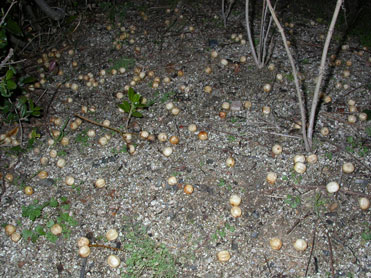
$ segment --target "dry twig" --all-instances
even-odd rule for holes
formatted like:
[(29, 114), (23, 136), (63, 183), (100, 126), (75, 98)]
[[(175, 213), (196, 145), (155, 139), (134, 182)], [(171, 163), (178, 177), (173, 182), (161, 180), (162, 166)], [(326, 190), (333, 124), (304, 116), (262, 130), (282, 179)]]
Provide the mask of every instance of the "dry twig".
[(329, 232), (325, 230), (326, 235), (328, 240), (330, 256), (330, 265), (332, 276), (334, 278), (335, 278), (334, 262), (333, 258), (333, 254), (332, 245), (330, 237), (328, 233)]
[(308, 261), (305, 273), (305, 277), (307, 277), (307, 275), (309, 268), (310, 262), (313, 255), (313, 252), (315, 244), (316, 233), (317, 221), (316, 222), (314, 226), (313, 233), (312, 244), (309, 259), (308, 257)]

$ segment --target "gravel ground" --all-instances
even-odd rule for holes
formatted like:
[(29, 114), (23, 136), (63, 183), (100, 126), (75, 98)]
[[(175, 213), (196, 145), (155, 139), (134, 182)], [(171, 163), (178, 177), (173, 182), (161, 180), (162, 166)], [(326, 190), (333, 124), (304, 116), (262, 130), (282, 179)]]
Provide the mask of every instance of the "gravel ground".
[[(1, 149), (1, 167), (3, 174), (12, 173), (13, 181), (3, 178), (6, 189), (1, 198), (1, 223), (14, 225), (23, 238), (14, 243), (5, 232), (1, 232), (0, 277), (305, 277), (347, 277), (371, 277), (370, 209), (360, 210), (358, 202), (361, 197), (370, 198), (370, 122), (358, 120), (359, 112), (370, 109), (370, 51), (362, 49), (356, 37), (344, 42), (349, 48), (341, 49), (338, 40), (334, 39), (328, 54), (336, 54), (342, 65), (327, 68), (324, 95), (332, 97), (330, 103), (321, 103), (315, 131), (313, 153), (319, 158), (316, 163), (305, 162), (306, 172), (300, 175), (294, 171), (294, 155), (306, 155), (300, 133), (294, 126), (300, 115), (288, 59), (277, 33), (274, 37), (274, 46), (270, 62), (276, 66), (273, 70), (255, 68), (249, 47), (231, 39), (231, 33), (247, 38), (242, 22), (244, 15), (239, 4), (229, 18), (227, 30), (223, 28), (219, 7), (184, 2), (178, 5), (179, 12), (166, 13), (167, 6), (150, 3), (146, 10), (130, 4), (116, 7), (114, 24), (102, 9), (95, 9), (92, 14), (85, 12), (76, 31), (68, 34), (65, 41), (55, 47), (62, 55), (56, 62), (63, 75), (46, 72), (46, 83), (34, 91), (35, 98), (41, 95), (45, 116), (24, 125), (24, 134), (28, 134), (34, 126), (40, 137), (21, 155), (5, 145)], [(307, 103), (311, 102), (326, 29), (326, 25), (288, 10), (281, 17), (283, 22), (294, 23), (285, 27), (303, 78), (302, 83)], [(154, 105), (142, 110), (143, 118), (132, 117), (126, 130), (127, 114), (117, 108), (127, 97), (125, 87), (135, 78), (134, 90)], [(90, 254), (86, 259), (79, 256), (77, 242), (81, 236), (90, 239)], [(229, 199), (234, 193), (241, 197), (241, 217), (232, 217)], [(132, 142), (127, 143), (119, 133), (101, 126), (104, 120), (110, 120), (110, 126), (132, 134)], [(120, 267), (114, 268), (107, 265), (107, 256), (114, 254), (121, 259)], [(334, 194), (327, 193), (326, 184), (333, 180), (340, 184), (340, 191)], [(179, 138), (179, 143), (161, 142), (156, 137), (161, 133)], [(292, 243), (303, 238), (309, 246), (303, 251), (296, 251)], [(50, 233), (50, 227), (57, 223), (61, 224), (63, 231), (58, 237)], [(342, 164), (352, 162), (356, 169), (350, 174), (342, 173)], [(280, 238), (283, 244), (280, 250), (270, 248), (271, 238)], [(111, 242), (105, 238), (109, 229), (116, 229), (119, 237)], [(231, 259), (221, 263), (216, 255), (221, 251), (228, 251)], [(276, 172), (277, 179), (274, 184), (267, 182), (267, 172)], [(284, 149), (280, 155), (273, 154), (272, 147), (277, 143)], [(165, 106), (170, 103), (181, 110), (176, 116)], [(124, 66), (127, 71), (113, 75), (110, 70)], [(139, 137), (141, 130), (154, 136), (153, 140)], [(357, 112), (350, 112), (348, 99), (354, 100)], [(193, 194), (185, 194), (184, 189), (188, 183), (194, 188)], [(25, 186), (31, 186), (35, 192), (31, 196), (24, 193)], [(262, 90), (265, 83), (272, 84), (272, 91), (267, 93)], [(104, 179), (106, 185), (99, 189), (95, 184), (98, 179)], [(207, 132), (208, 140), (199, 140), (199, 131)], [(358, 119), (353, 125), (348, 122), (348, 115), (355, 115)], [(1, 129), (4, 134), (15, 127), (3, 124)], [(230, 156), (236, 161), (233, 168), (225, 163)], [(152, 88), (155, 76), (161, 80), (158, 88)], [(162, 154), (167, 146), (174, 152), (167, 157)], [(90, 73), (93, 79), (92, 86), (83, 78)], [(323, 136), (320, 132), (323, 127), (329, 128), (329, 135)], [(74, 177), (73, 185), (66, 185), (67, 176)], [(229, 110), (221, 108), (224, 101), (232, 104)], [(261, 113), (265, 105), (271, 108), (270, 114)], [(101, 137), (109, 138), (106, 146), (99, 143)], [(62, 136), (69, 139), (68, 145), (61, 145)], [(176, 177), (175, 186), (168, 183), (169, 177)], [(145, 72), (146, 76), (141, 80), (135, 72)], [(65, 159), (65, 166), (57, 167), (59, 159)], [(118, 41), (122, 33), (130, 34), (128, 38)], [(129, 155), (129, 145), (135, 146), (135, 153)], [(205, 86), (211, 86), (212, 93), (204, 93)], [(244, 108), (245, 101), (251, 101), (251, 109)], [(188, 130), (190, 124), (196, 124), (197, 131)], [(39, 163), (42, 157), (49, 158), (45, 165)], [(40, 55), (36, 55), (29, 61), (35, 64)], [(277, 72), (283, 75), (283, 81), (276, 80)], [(216, 50), (219, 57), (211, 58), (212, 50)], [(61, 131), (62, 135), (53, 138), (54, 131)], [(344, 77), (344, 70), (350, 70), (350, 77)], [(87, 118), (79, 124), (77, 115)], [(89, 130), (95, 130), (95, 136), (89, 137)], [(78, 84), (76, 91), (67, 84)], [(220, 64), (223, 58), (228, 60), (228, 65)], [(246, 62), (240, 62), (241, 55), (246, 57)], [(209, 66), (212, 72), (208, 74), (204, 69)], [(52, 157), (51, 150), (56, 150), (56, 157)], [(153, 70), (154, 77), (148, 75)]]

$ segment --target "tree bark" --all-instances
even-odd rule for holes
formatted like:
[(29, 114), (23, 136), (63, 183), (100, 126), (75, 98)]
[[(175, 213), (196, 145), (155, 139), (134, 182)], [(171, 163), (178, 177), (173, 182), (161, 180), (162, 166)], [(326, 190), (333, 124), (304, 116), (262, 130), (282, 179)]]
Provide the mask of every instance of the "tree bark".
[(36, 3), (40, 8), (46, 15), (54, 20), (58, 21), (58, 20), (62, 19), (65, 15), (64, 11), (60, 9), (61, 10), (57, 10), (52, 8), (43, 0), (35, 0)]

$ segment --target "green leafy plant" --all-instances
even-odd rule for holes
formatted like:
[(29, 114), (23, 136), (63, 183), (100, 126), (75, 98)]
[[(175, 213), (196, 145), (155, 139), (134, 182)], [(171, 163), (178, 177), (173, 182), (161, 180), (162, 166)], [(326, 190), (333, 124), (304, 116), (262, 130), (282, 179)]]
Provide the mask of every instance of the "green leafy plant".
[(289, 194), (288, 194), (285, 200), (284, 199), (284, 203), (289, 204), (291, 208), (295, 209), (300, 206), (301, 202), (301, 200), (299, 196), (293, 196)]
[(11, 64), (6, 67), (3, 65), (14, 55), (13, 51), (8, 44), (7, 33), (11, 33), (17, 36), (23, 36), (20, 26), (10, 18), (9, 18), (0, 25), (0, 55), (2, 68), (0, 68), (0, 111), (3, 115), (4, 121), (8, 122), (19, 121), (24, 121), (33, 116), (36, 117), (40, 116), (41, 112), (41, 107), (35, 105), (31, 98), (27, 97), (23, 94), (25, 92), (24, 87), (27, 84), (35, 82), (35, 78), (26, 76), (20, 77), (16, 75), (17, 71)]
[(144, 116), (136, 109), (147, 107), (147, 105), (141, 103), (141, 95), (137, 93), (130, 87), (128, 91), (128, 101), (124, 100), (121, 104), (117, 105), (128, 114), (128, 118), (126, 124), (126, 128), (128, 128), (129, 122), (131, 118), (132, 117), (136, 117), (140, 118)]
[(368, 223), (363, 223), (365, 226), (365, 228), (361, 234), (361, 238), (366, 241), (371, 241), (371, 225), (370, 227)]
[(347, 145), (345, 148), (347, 152), (352, 153), (359, 153), (357, 154), (361, 157), (363, 157), (367, 155), (369, 151), (368, 147), (363, 144), (363, 143), (358, 141), (352, 136), (348, 136), (346, 139)]
[(177, 277), (176, 272), (176, 262), (174, 256), (169, 251), (164, 244), (158, 243), (149, 236), (145, 228), (139, 224), (128, 225), (127, 232), (124, 237), (124, 249), (127, 254), (127, 258), (125, 262), (126, 268), (122, 270), (122, 277), (127, 278), (142, 277), (146, 274), (150, 274), (150, 277), (157, 278), (163, 277), (170, 278)]
[(23, 153), (25, 153), (33, 149), (36, 139), (40, 138), (41, 135), (39, 134), (35, 128), (31, 131), (31, 137), (32, 138), (28, 139), (27, 144), (23, 147), (20, 145), (9, 148), (6, 152), (8, 154), (17, 156)]
[(88, 145), (89, 138), (87, 134), (87, 130), (85, 130), (80, 133), (76, 135), (75, 140), (76, 143), (80, 143), (84, 146), (87, 147)]
[(218, 229), (211, 235), (211, 238), (216, 241), (220, 239), (222, 239), (227, 235), (228, 231), (229, 233), (233, 233), (235, 231), (235, 227), (234, 226), (229, 224), (230, 223), (225, 223), (225, 226)]
[(35, 228), (25, 229), (22, 230), (22, 234), (23, 238), (36, 242), (39, 237), (43, 236), (51, 242), (55, 243), (58, 238), (57, 236), (51, 233), (50, 228), (55, 224), (59, 224), (62, 228), (62, 233), (65, 238), (69, 238), (71, 233), (70, 226), (77, 226), (78, 222), (71, 216), (69, 214), (70, 205), (69, 205), (66, 197), (61, 197), (59, 203), (55, 198), (51, 198), (50, 200), (40, 204), (38, 199), (31, 204), (27, 206), (22, 206), (22, 216), (29, 219), (33, 222), (42, 217), (43, 210), (47, 207), (54, 208), (57, 210), (57, 215), (54, 220), (48, 216), (44, 218), (49, 220), (44, 224), (39, 224), (34, 227)]
[(316, 193), (314, 200), (314, 205), (313, 207), (315, 214), (319, 215), (321, 211), (321, 209), (323, 209), (326, 203), (326, 202), (322, 197), (321, 193)]
[(134, 68), (135, 64), (135, 59), (126, 57), (124, 57), (116, 61), (110, 69), (110, 72), (112, 69), (119, 70), (121, 68), (125, 68), (127, 70)]
[(295, 184), (300, 184), (300, 183), (303, 178), (302, 176), (297, 173), (296, 173), (294, 169), (292, 169), (291, 173), (291, 177)]

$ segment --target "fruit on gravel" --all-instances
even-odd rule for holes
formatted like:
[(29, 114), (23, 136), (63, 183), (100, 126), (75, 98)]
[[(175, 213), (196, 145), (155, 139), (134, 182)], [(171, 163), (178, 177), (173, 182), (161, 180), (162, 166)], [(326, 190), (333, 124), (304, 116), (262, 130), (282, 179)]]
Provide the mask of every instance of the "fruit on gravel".
[(208, 139), (208, 135), (206, 131), (200, 131), (198, 135), (198, 138), (203, 141), (207, 140)]
[(167, 181), (169, 185), (173, 185), (177, 184), (177, 180), (175, 176), (170, 176), (172, 177), (169, 177)]
[(38, 176), (40, 179), (44, 179), (48, 177), (48, 173), (45, 171), (40, 171), (38, 174)]
[(294, 159), (294, 163), (300, 162), (303, 163), (305, 162), (305, 156), (303, 155), (295, 155)]
[(165, 147), (162, 152), (164, 156), (168, 157), (172, 154), (173, 150), (171, 147)]
[(233, 206), (231, 209), (231, 215), (235, 218), (240, 217), (242, 215), (242, 211), (240, 207), (238, 206)]
[(241, 202), (241, 197), (235, 194), (233, 194), (232, 196), (231, 194), (229, 201), (232, 206), (239, 206)]
[(107, 231), (106, 236), (107, 240), (112, 241), (116, 239), (117, 239), (118, 235), (118, 233), (116, 229), (111, 229)]
[(294, 243), (294, 248), (298, 251), (305, 251), (307, 248), (307, 242), (305, 240), (301, 239), (297, 239)]
[(71, 176), (66, 176), (65, 181), (66, 185), (72, 186), (74, 183), (74, 178)]
[(344, 163), (342, 167), (342, 170), (343, 172), (348, 174), (353, 172), (355, 168), (353, 164), (350, 162), (346, 162), (348, 163)]
[(159, 133), (157, 137), (160, 142), (164, 142), (167, 141), (167, 135), (164, 133)]
[(186, 185), (185, 185), (183, 190), (184, 190), (185, 193), (190, 195), (191, 194), (193, 193), (194, 189), (194, 187), (192, 185), (188, 184)]
[(262, 110), (263, 114), (267, 115), (270, 114), (271, 110), (272, 109), (268, 106), (263, 106)]
[(274, 184), (276, 182), (277, 178), (277, 174), (273, 172), (268, 172), (267, 175), (266, 179), (269, 184)]
[(273, 154), (278, 155), (282, 153), (282, 148), (279, 144), (275, 144), (272, 148), (272, 150)]
[(337, 182), (331, 181), (333, 182), (329, 182), (326, 186), (326, 188), (329, 193), (333, 193), (337, 192), (340, 188), (339, 184)]
[(226, 262), (230, 260), (231, 256), (229, 251), (224, 250), (219, 252), (218, 251), (217, 257), (220, 262)]
[(269, 92), (273, 89), (272, 88), (271, 84), (268, 84), (268, 83), (264, 85), (263, 88), (264, 92), (268, 93)]
[(90, 247), (86, 245), (83, 246), (79, 248), (79, 252), (78, 252), (81, 258), (82, 257), (84, 258), (89, 256), (91, 252), (90, 249)]
[(370, 205), (370, 203), (369, 199), (365, 197), (361, 197), (359, 200), (359, 204), (361, 209), (364, 210), (365, 210), (369, 209)]
[(61, 234), (62, 232), (62, 227), (58, 224), (54, 224), (51, 228), (51, 230), (50, 228), (52, 234), (57, 235)]
[(323, 127), (320, 132), (322, 136), (328, 136), (329, 134), (329, 129), (327, 127)]
[(95, 185), (97, 188), (101, 188), (105, 187), (106, 183), (104, 179), (102, 178), (100, 178), (95, 181)]
[(12, 182), (14, 179), (13, 175), (11, 173), (7, 173), (5, 176), (5, 180), (9, 182)]
[(15, 232), (10, 236), (12, 241), (16, 243), (17, 242), (21, 239), (21, 234), (17, 232)]
[(11, 236), (16, 230), (16, 227), (15, 226), (11, 224), (7, 224), (5, 227), (5, 232), (7, 236)]
[(297, 162), (296, 164), (295, 162), (294, 169), (297, 173), (302, 174), (306, 171), (306, 166), (305, 164), (301, 162)]
[(24, 193), (27, 195), (32, 195), (34, 192), (33, 188), (30, 186), (26, 186), (24, 189)]
[(88, 238), (84, 237), (80, 237), (77, 242), (78, 247), (86, 246), (90, 245), (88, 244), (90, 243)]
[(179, 142), (179, 137), (175, 136), (171, 136), (169, 139), (169, 142), (174, 145), (178, 144)]
[(317, 156), (316, 154), (312, 154), (308, 156), (307, 155), (306, 161), (311, 164), (313, 164), (317, 162), (318, 160)]
[(235, 159), (232, 157), (228, 157), (226, 161), (226, 165), (229, 167), (234, 167), (235, 165)]
[(62, 168), (66, 165), (66, 163), (65, 159), (61, 158), (57, 161), (57, 167)]
[(269, 242), (272, 249), (275, 250), (280, 250), (282, 246), (282, 242), (281, 239), (277, 238), (273, 238), (269, 240), (271, 241)]
[(111, 255), (107, 258), (107, 262), (110, 267), (115, 268), (119, 266), (121, 262), (119, 257), (115, 255)]
[(191, 124), (188, 126), (188, 130), (191, 132), (195, 132), (197, 130), (197, 126), (195, 124)]

